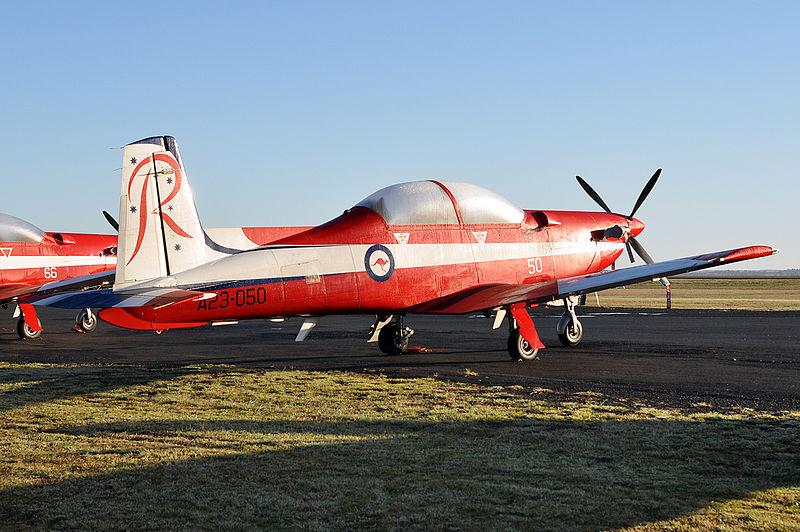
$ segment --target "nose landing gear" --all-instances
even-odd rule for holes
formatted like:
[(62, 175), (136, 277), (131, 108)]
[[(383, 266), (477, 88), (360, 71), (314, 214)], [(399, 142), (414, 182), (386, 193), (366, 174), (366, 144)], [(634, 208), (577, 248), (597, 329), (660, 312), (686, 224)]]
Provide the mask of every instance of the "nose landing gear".
[(76, 317), (75, 323), (76, 321), (75, 330), (78, 332), (90, 333), (97, 327), (97, 319), (90, 308), (87, 308), (80, 311)]
[(558, 323), (557, 328), (557, 332), (559, 340), (562, 344), (568, 347), (575, 347), (581, 342), (583, 334), (582, 324), (579, 321), (575, 312), (575, 307), (578, 303), (579, 299), (573, 296), (564, 299), (565, 311)]

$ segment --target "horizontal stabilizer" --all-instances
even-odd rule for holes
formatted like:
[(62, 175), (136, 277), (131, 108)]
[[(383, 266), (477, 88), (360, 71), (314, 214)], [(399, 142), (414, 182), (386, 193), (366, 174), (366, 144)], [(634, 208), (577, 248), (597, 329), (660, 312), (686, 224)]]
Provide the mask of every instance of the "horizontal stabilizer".
[(215, 295), (197, 291), (164, 288), (156, 289), (121, 291), (116, 291), (106, 288), (103, 289), (52, 295), (33, 301), (34, 305), (76, 309), (84, 308), (137, 307), (159, 307), (173, 304), (189, 300), (200, 300)]

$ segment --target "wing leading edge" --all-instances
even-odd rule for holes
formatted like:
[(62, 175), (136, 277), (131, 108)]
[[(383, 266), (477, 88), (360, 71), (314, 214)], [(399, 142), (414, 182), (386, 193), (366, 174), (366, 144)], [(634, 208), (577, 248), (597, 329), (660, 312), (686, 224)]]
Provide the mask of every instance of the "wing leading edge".
[(779, 251), (769, 246), (751, 246), (735, 249), (642, 265), (628, 268), (585, 275), (560, 280), (534, 284), (495, 284), (478, 287), (413, 307), (407, 312), (446, 313), (457, 314), (510, 305), (522, 302), (539, 303), (561, 299), (571, 295), (577, 295), (659, 278), (771, 255)]

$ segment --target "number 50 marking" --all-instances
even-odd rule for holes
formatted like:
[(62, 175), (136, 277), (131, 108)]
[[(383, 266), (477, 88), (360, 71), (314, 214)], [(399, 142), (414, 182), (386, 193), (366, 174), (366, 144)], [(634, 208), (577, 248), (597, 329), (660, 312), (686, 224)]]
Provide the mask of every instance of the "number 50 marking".
[(542, 260), (539, 256), (534, 258), (528, 258), (527, 262), (528, 266), (528, 270), (530, 274), (538, 273), (542, 273), (543, 269), (543, 265)]

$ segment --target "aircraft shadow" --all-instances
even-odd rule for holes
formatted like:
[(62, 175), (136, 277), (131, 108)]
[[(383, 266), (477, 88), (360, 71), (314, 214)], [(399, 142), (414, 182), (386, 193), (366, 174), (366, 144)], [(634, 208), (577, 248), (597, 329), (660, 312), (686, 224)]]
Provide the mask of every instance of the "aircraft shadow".
[[(11, 488), (0, 491), (0, 523), (11, 529), (187, 529), (301, 528), (306, 529), (398, 528), (411, 529), (532, 529), (589, 530), (622, 527), (688, 515), (716, 501), (746, 498), (753, 491), (800, 484), (800, 451), (795, 444), (796, 422), (709, 420), (702, 422), (659, 420), (584, 422), (572, 420), (440, 421), (355, 421), (329, 422), (206, 420), (190, 422), (179, 420), (107, 423), (61, 427), (51, 432), (125, 445), (142, 438), (198, 435), (221, 456), (162, 463), (156, 466), (138, 467), (135, 455), (122, 470), (70, 479), (45, 485)], [(310, 436), (323, 441), (287, 449), (286, 443)], [(226, 436), (233, 432), (247, 435), (247, 450)], [(110, 447), (108, 453), (124, 452)]]

